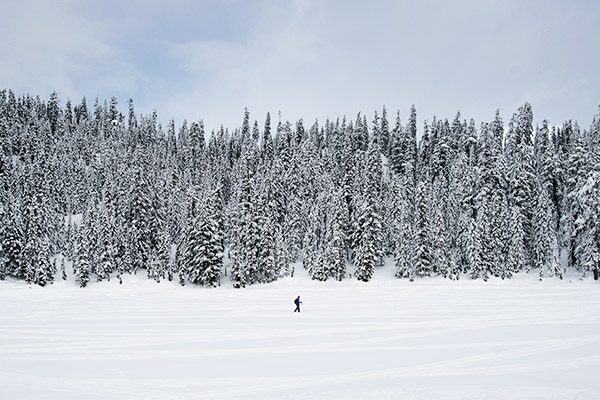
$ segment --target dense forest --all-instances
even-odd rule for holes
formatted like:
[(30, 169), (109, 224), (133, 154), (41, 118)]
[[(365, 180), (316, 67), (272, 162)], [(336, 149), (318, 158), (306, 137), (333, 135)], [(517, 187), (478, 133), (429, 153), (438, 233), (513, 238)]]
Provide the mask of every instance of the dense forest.
[(253, 121), (247, 109), (240, 117), (241, 127), (206, 132), (203, 121), (159, 124), (156, 111), (151, 115), (136, 115), (133, 100), (128, 100), (128, 114), (123, 115), (114, 96), (110, 101), (61, 105), (58, 94), (52, 93), (47, 101), (28, 95), (17, 97), (11, 90), (1, 90), (0, 99), (0, 279), (12, 278), (43, 286), (67, 276), (66, 266), (79, 285), (139, 273), (158, 282), (165, 279), (205, 286), (218, 286), (225, 275), (237, 287), (275, 281), (302, 265), (314, 280), (351, 279), (369, 281), (380, 265), (393, 260), (398, 278), (411, 280), (440, 275), (450, 279), (510, 278), (515, 273), (530, 271), (542, 277), (562, 277), (567, 267), (597, 277), (600, 261), (600, 114), (587, 130), (568, 120), (558, 127), (545, 120), (534, 128), (532, 107), (526, 102), (505, 124), (498, 111), (492, 122), (467, 121), (459, 113), (451, 120), (434, 118), (419, 128), (414, 106), (405, 121), (383, 109), (369, 118), (360, 112), (354, 120), (345, 118), (307, 124), (302, 119), (293, 123), (266, 115), (263, 122)]

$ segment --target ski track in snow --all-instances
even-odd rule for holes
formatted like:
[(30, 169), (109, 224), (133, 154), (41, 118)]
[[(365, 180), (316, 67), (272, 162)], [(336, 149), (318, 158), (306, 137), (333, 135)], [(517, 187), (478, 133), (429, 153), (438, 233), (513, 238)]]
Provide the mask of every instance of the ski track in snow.
[[(570, 282), (519, 277), (509, 281), (466, 281), (452, 282), (436, 278), (417, 282), (377, 279), (367, 284), (356, 282), (312, 282), (301, 276), (241, 290), (222, 287), (215, 290), (165, 283), (158, 285), (139, 277), (129, 277), (122, 286), (109, 281), (80, 289), (65, 281), (46, 288), (31, 287), (19, 282), (0, 282), (0, 303), (3, 309), (0, 325), (0, 398), (5, 399), (458, 399), (567, 399), (588, 400), (600, 398), (600, 381), (596, 378), (600, 365), (600, 287), (592, 280)], [(301, 314), (293, 313), (293, 300), (299, 293), (305, 306)]]

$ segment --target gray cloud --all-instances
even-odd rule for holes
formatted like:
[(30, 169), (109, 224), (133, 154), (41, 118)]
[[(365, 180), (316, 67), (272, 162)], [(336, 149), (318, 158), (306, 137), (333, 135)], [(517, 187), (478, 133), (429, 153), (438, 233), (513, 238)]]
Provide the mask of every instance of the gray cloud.
[(0, 30), (0, 51), (6, 56), (0, 66), (0, 86), (44, 96), (56, 89), (62, 99), (69, 97), (78, 102), (81, 96), (106, 98), (116, 94), (123, 107), (130, 96), (135, 99), (138, 112), (148, 113), (157, 108), (161, 119), (192, 120), (204, 118), (208, 128), (240, 125), (244, 106), (249, 107), (253, 117), (262, 123), (268, 110), (274, 115), (281, 109), (284, 118), (292, 120), (303, 117), (306, 123), (344, 115), (353, 118), (359, 110), (370, 115), (385, 103), (391, 114), (398, 108), (406, 116), (412, 103), (416, 105), (420, 120), (441, 117), (453, 118), (459, 108), (465, 118), (474, 117), (477, 121), (490, 120), (499, 107), (505, 122), (524, 101), (532, 102), (537, 122), (546, 117), (558, 125), (568, 118), (577, 119), (586, 128), (598, 109), (600, 86), (597, 74), (599, 59), (596, 51), (599, 34), (595, 21), (600, 8), (595, 2), (497, 1), (466, 2), (328, 1), (306, 1), (286, 2), (258, 1), (197, 2), (191, 1), (159, 2), (102, 2), (92, 5), (81, 2), (10, 2), (4, 7)]

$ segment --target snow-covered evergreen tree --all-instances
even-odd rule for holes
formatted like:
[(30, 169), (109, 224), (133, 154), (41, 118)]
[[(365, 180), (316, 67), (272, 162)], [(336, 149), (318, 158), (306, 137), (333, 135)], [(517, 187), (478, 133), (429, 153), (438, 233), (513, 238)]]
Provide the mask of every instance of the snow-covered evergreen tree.
[(414, 222), (414, 252), (413, 254), (414, 276), (423, 277), (431, 276), (433, 271), (433, 258), (431, 212), (431, 189), (426, 181), (419, 182), (415, 196), (416, 196)]
[[(385, 107), (371, 118), (361, 112), (352, 120), (341, 118), (305, 126), (305, 121), (272, 121), (268, 113), (262, 130), (246, 108), (240, 128), (220, 128), (205, 136), (203, 120), (177, 126), (172, 119), (163, 130), (156, 113), (137, 116), (131, 99), (122, 114), (116, 99), (62, 103), (54, 92), (47, 101), (28, 95), (17, 97), (12, 91), (0, 91), (0, 276), (42, 285), (50, 283), (63, 256), (74, 261), (74, 277), (81, 286), (93, 280), (105, 280), (142, 270), (151, 280), (176, 279), (211, 286), (220, 280), (223, 258), (208, 256), (200, 262), (192, 256), (220, 253), (214, 248), (228, 250), (234, 286), (271, 282), (292, 272), (289, 267), (302, 256), (311, 276), (321, 280), (347, 277), (346, 261), (353, 261), (358, 279), (368, 280), (385, 256), (394, 256), (397, 277), (441, 275), (455, 280), (465, 273), (476, 279), (505, 278), (533, 268), (544, 276), (560, 276), (565, 272), (558, 262), (558, 249), (565, 250), (569, 266), (585, 274), (598, 273), (597, 191), (600, 138), (600, 116), (596, 116), (588, 131), (569, 121), (554, 128), (545, 119), (534, 130), (532, 106), (525, 102), (511, 118), (506, 130), (499, 112), (479, 129), (456, 114), (453, 120), (435, 118), (426, 124), (417, 147), (417, 116), (413, 106), (403, 126), (399, 112), (392, 130)], [(84, 214), (76, 235), (72, 216)], [(170, 254), (172, 244), (177, 244), (176, 258)]]
[(538, 196), (534, 214), (532, 219), (533, 231), (533, 267), (538, 269), (540, 277), (547, 276), (558, 276), (562, 277), (562, 273), (558, 263), (558, 258), (559, 252), (557, 236), (555, 231), (556, 223), (554, 219), (553, 207), (547, 190), (540, 185), (537, 190)]
[(221, 269), (223, 257), (223, 251), (221, 239), (216, 219), (211, 215), (204, 214), (198, 217), (191, 225), (185, 241), (185, 246), (183, 262), (188, 279), (191, 283), (196, 284), (215, 287), (219, 285), (220, 281)]
[(396, 277), (414, 280), (415, 242), (414, 234), (415, 230), (415, 213), (414, 192), (410, 186), (402, 183), (403, 181), (399, 176), (395, 176), (392, 182), (391, 191), (394, 197), (391, 206), (394, 214), (390, 223), (392, 225), (395, 240), (394, 247), (394, 262), (396, 270)]
[(325, 241), (323, 252), (323, 262), (327, 272), (327, 276), (332, 277), (340, 281), (347, 275), (346, 258), (346, 240), (344, 227), (348, 212), (346, 203), (342, 193), (339, 189), (331, 192), (327, 204), (325, 208), (326, 212)]
[(24, 242), (23, 223), (16, 209), (16, 204), (7, 204), (1, 216), (2, 223), (0, 229), (2, 260), (2, 272), (4, 276), (8, 276), (20, 279), (25, 279), (25, 273), (22, 265)]
[(91, 222), (85, 219), (81, 227), (78, 231), (75, 248), (75, 258), (73, 261), (73, 274), (77, 283), (82, 287), (86, 287), (92, 276), (92, 269), (91, 260), (93, 256), (91, 253), (92, 245), (93, 244), (90, 239), (91, 227)]
[(315, 204), (310, 209), (308, 229), (306, 231), (303, 243), (303, 264), (309, 275), (312, 279), (322, 281), (326, 280), (328, 276), (326, 268), (323, 262), (323, 254), (320, 235), (322, 228), (319, 214)]

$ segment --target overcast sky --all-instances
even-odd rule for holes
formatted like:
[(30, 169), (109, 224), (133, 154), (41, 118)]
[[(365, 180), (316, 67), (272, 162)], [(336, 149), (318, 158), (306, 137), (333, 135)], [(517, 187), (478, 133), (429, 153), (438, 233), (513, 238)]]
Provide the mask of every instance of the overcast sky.
[(532, 104), (536, 123), (547, 117), (555, 125), (567, 119), (577, 119), (582, 127), (588, 128), (600, 105), (600, 1), (375, 1), (244, 1), (142, 1), (112, 0), (92, 1), (0, 0), (0, 87), (47, 98), (56, 90), (63, 106), (69, 97), (75, 104), (85, 95), (90, 105), (97, 96), (102, 101), (116, 95), (122, 111), (126, 111), (128, 98), (133, 97), (138, 114), (157, 110), (162, 122), (174, 117), (177, 122), (204, 119), (208, 130), (224, 125), (230, 128), (241, 125), (244, 106), (262, 126), (267, 111), (292, 121), (302, 117), (306, 124), (345, 115), (353, 119), (360, 110), (370, 119), (385, 103), (392, 122), (398, 109), (405, 123), (412, 103), (416, 106), (420, 124), (435, 117), (453, 119), (458, 109), (464, 118), (479, 122), (491, 120), (498, 107), (506, 124), (517, 108), (526, 101)]

